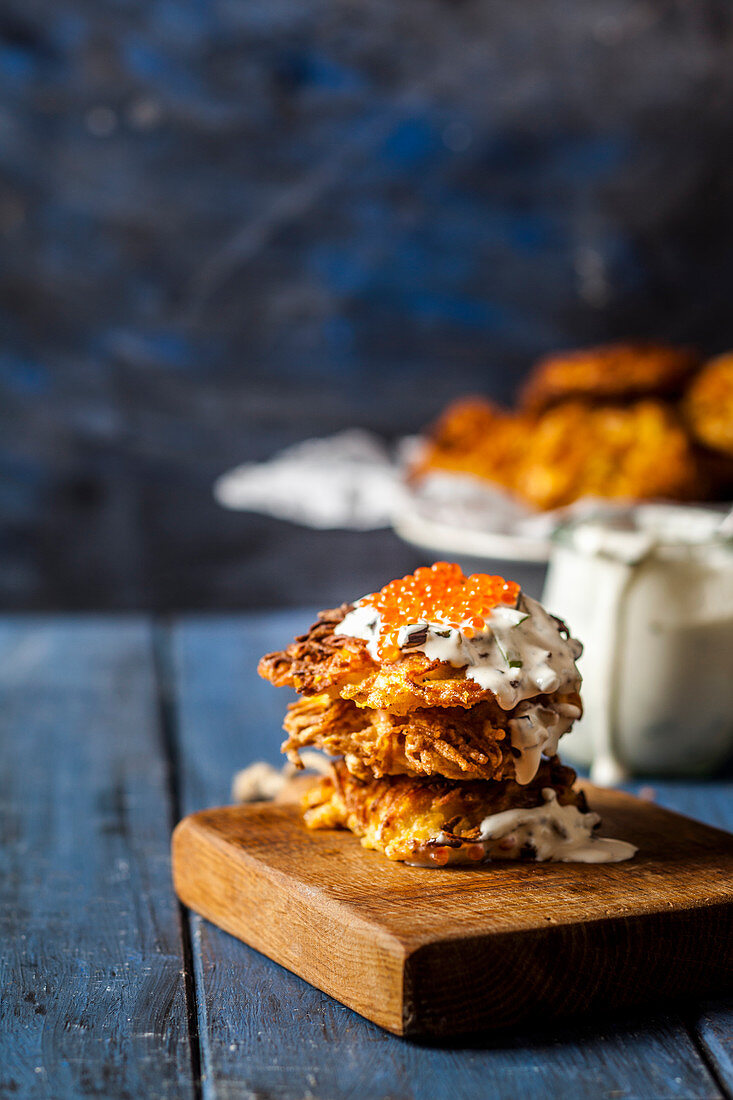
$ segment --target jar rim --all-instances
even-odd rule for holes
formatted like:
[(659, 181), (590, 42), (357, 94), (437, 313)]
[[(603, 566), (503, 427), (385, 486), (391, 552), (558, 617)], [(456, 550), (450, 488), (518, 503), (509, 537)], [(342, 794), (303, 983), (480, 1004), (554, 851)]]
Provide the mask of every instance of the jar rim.
[[(632, 504), (601, 503), (583, 514), (569, 517), (557, 525), (551, 533), (552, 544), (574, 548), (583, 553), (583, 548), (577, 544), (574, 535), (578, 530), (595, 526), (605, 528), (613, 534), (622, 538), (625, 534), (631, 538), (647, 534), (654, 540), (650, 550), (683, 550), (689, 552), (717, 547), (733, 549), (733, 532), (720, 531), (721, 523), (729, 513), (727, 509), (696, 505), (680, 505), (663, 502), (639, 502)], [(700, 532), (698, 537), (685, 537), (682, 533), (676, 534), (670, 528), (686, 519), (696, 523), (701, 529), (704, 524), (710, 525), (707, 532)], [(633, 522), (633, 526), (623, 526), (624, 520)], [(654, 525), (655, 516), (660, 522)]]

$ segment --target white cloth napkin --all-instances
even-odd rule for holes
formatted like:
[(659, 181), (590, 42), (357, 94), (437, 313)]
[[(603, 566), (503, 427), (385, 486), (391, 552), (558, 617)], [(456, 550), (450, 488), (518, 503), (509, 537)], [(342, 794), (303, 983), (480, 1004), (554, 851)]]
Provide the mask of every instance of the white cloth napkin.
[(309, 439), (289, 447), (265, 462), (241, 465), (220, 477), (214, 485), (214, 496), (225, 508), (254, 511), (320, 529), (339, 528), (366, 530), (389, 526), (392, 513), (398, 503), (401, 491), (401, 445), (393, 451), (375, 435), (360, 429), (349, 429), (323, 439)]
[(309, 439), (291, 446), (264, 462), (243, 464), (222, 475), (214, 484), (214, 498), (225, 508), (265, 514), (313, 528), (367, 530), (388, 527), (397, 510), (460, 529), (523, 536), (542, 541), (548, 539), (559, 523), (595, 511), (602, 502), (587, 499), (553, 512), (538, 513), (500, 488), (467, 475), (435, 472), (422, 479), (417, 486), (406, 486), (404, 473), (423, 442), (418, 437), (405, 437), (392, 447), (372, 433), (355, 427), (322, 439)]

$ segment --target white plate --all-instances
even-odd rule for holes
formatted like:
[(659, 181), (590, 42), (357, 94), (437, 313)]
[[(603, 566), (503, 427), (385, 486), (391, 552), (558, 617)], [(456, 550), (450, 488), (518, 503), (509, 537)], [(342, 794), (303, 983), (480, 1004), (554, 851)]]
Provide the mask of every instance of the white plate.
[[(556, 512), (540, 513), (527, 509), (504, 493), (462, 476), (441, 474), (434, 479), (432, 489), (415, 491), (405, 485), (399, 506), (392, 515), (392, 527), (403, 540), (430, 553), (483, 560), (500, 560), (531, 565), (546, 565), (551, 557), (553, 531), (561, 524), (602, 512), (623, 511), (634, 503), (586, 498)], [(726, 506), (713, 504), (685, 505), (667, 502), (650, 505), (674, 517), (682, 511), (692, 523), (697, 516), (709, 523), (711, 512), (722, 519), (727, 513)]]
[(545, 565), (549, 560), (551, 549), (550, 539), (492, 529), (492, 519), (499, 527), (504, 517), (499, 506), (494, 520), (490, 510), (482, 510), (482, 527), (473, 527), (462, 521), (458, 512), (455, 519), (450, 520), (440, 516), (441, 509), (435, 509), (438, 515), (430, 516), (430, 504), (407, 491), (392, 515), (392, 525), (396, 533), (405, 541), (433, 554), (469, 557), (479, 559), (512, 561)]
[(430, 552), (449, 555), (543, 564), (549, 562), (550, 546), (548, 542), (532, 538), (499, 533), (479, 531), (427, 520), (422, 517), (403, 512), (393, 518), (393, 528), (404, 541)]

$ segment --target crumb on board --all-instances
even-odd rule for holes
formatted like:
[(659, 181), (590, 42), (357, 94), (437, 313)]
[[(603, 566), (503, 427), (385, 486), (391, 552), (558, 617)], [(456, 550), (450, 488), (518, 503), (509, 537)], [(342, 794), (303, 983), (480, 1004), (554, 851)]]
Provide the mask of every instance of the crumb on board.
[(323, 774), (328, 771), (329, 763), (327, 759), (315, 752), (302, 752), (301, 757), (302, 768), (298, 769), (289, 761), (280, 769), (264, 761), (257, 761), (235, 773), (232, 783), (232, 799), (238, 803), (275, 800), (301, 769)]

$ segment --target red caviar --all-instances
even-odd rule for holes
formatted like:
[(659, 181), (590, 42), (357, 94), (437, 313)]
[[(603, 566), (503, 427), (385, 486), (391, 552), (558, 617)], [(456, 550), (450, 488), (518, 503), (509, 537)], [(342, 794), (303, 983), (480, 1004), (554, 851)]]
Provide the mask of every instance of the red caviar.
[(476, 574), (466, 577), (456, 563), (436, 562), (430, 567), (421, 567), (413, 574), (391, 581), (378, 592), (369, 594), (359, 601), (359, 606), (368, 605), (374, 607), (381, 616), (379, 651), (383, 659), (392, 660), (401, 656), (397, 642), (400, 627), (415, 622), (437, 622), (457, 628), (461, 626), (467, 635), (484, 628), (486, 619), (492, 608), (500, 604), (515, 605), (520, 591), (520, 586), (496, 575)]

